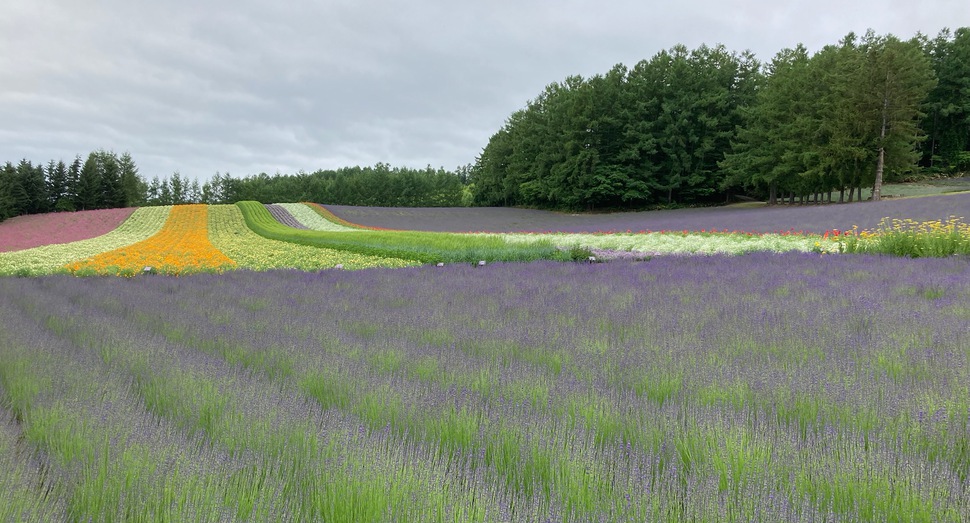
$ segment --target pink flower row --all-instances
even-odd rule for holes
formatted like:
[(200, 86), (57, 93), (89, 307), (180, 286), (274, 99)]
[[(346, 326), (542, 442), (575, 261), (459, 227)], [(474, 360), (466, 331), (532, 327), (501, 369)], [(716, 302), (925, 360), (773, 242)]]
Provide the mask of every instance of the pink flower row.
[(135, 208), (96, 210), (19, 216), (0, 223), (0, 253), (27, 249), (44, 245), (59, 244), (92, 238), (105, 234), (116, 228), (134, 212)]

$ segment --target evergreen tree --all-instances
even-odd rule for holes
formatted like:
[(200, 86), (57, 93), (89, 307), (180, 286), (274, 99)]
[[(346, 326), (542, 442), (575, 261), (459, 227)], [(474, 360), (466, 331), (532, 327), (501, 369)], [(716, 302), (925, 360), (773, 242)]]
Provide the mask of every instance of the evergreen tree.
[(18, 199), (15, 193), (15, 188), (18, 184), (16, 167), (8, 160), (0, 171), (0, 221), (19, 215)]
[(47, 192), (49, 208), (55, 211), (66, 211), (73, 210), (73, 202), (68, 206), (68, 168), (62, 160), (55, 163), (52, 159), (48, 164), (46, 176), (47, 182)]
[(137, 167), (129, 152), (124, 152), (118, 160), (118, 166), (120, 178), (120, 183), (124, 201), (123, 206), (127, 207), (144, 205), (146, 199), (146, 195), (147, 187), (144, 181), (139, 175)]
[(102, 200), (101, 165), (98, 152), (91, 152), (88, 156), (80, 170), (78, 178), (75, 204), (75, 208), (79, 210), (87, 210), (100, 208)]
[(903, 42), (891, 35), (880, 37), (871, 32), (866, 35), (862, 47), (866, 57), (867, 73), (863, 87), (866, 120), (875, 139), (872, 146), (877, 152), (872, 200), (879, 200), (885, 169), (901, 172), (914, 168), (918, 159), (915, 147), (921, 138), (919, 120), (924, 114), (921, 110), (921, 105), (935, 84), (936, 80), (929, 61), (916, 41)]

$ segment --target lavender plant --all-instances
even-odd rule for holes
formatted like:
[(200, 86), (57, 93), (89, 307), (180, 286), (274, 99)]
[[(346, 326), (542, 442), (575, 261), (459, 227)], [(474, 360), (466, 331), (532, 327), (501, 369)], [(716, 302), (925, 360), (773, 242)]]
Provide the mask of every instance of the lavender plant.
[[(0, 373), (7, 432), (24, 433), (36, 463), (8, 451), (0, 460), (17, 465), (4, 482), (22, 487), (0, 493), (0, 503), (12, 498), (35, 520), (51, 512), (76, 519), (122, 519), (127, 512), (204, 520), (510, 521), (960, 521), (970, 510), (970, 269), (965, 258), (929, 259), (765, 253), (598, 264), (500, 264), (307, 273), (294, 271), (116, 279), (78, 279), (65, 276), (0, 280)], [(52, 498), (39, 497), (29, 471), (47, 468)]]

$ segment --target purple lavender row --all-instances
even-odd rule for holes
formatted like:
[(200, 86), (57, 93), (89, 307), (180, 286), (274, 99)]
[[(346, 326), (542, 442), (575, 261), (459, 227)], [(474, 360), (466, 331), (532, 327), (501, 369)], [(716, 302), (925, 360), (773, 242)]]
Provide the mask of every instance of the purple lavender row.
[(284, 225), (294, 228), (307, 230), (308, 228), (293, 217), (291, 213), (283, 207), (277, 204), (264, 204), (267, 209), (276, 220)]
[(601, 214), (572, 214), (526, 209), (494, 208), (411, 208), (407, 209), (332, 205), (326, 206), (336, 215), (350, 222), (368, 226), (414, 230), (453, 232), (611, 232), (725, 230), (763, 233), (797, 231), (820, 234), (833, 229), (848, 230), (855, 225), (862, 229), (873, 229), (886, 217), (924, 221), (946, 219), (951, 215), (968, 219), (967, 211), (970, 207), (970, 193), (870, 202), (767, 208), (707, 208)]

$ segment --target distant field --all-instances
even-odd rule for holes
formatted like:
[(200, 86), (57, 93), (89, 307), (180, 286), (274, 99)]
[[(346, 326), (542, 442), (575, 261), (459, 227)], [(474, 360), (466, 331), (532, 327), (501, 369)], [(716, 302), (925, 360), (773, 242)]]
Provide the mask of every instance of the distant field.
[(970, 192), (923, 197), (845, 204), (763, 207), (725, 207), (603, 214), (569, 214), (527, 209), (493, 208), (385, 208), (327, 205), (328, 209), (341, 218), (362, 225), (386, 228), (429, 231), (466, 232), (478, 231), (499, 232), (595, 232), (600, 231), (723, 230), (767, 233), (791, 230), (819, 234), (831, 229), (847, 230), (856, 225), (862, 229), (875, 228), (884, 217), (902, 218), (920, 221), (944, 219), (952, 215), (970, 219)]

